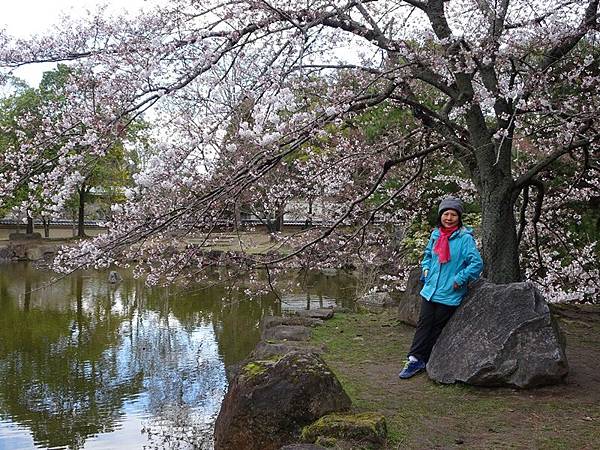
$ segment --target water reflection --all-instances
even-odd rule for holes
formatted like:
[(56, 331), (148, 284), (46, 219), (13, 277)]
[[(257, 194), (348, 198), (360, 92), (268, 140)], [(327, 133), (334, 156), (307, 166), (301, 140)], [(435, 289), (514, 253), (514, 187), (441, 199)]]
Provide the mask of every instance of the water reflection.
[(149, 289), (140, 281), (127, 276), (118, 286), (108, 285), (106, 273), (88, 272), (76, 273), (42, 289), (53, 274), (36, 270), (24, 264), (9, 264), (0, 267), (0, 420), (0, 449), (55, 448), (91, 449), (98, 448), (211, 448), (211, 429), (226, 388), (225, 367), (246, 357), (258, 340), (260, 319), (266, 314), (278, 314), (284, 309), (327, 306), (351, 297), (352, 284), (337, 278), (302, 277), (303, 287), (297, 288), (298, 276), (290, 276), (281, 302), (272, 294), (249, 300), (239, 291), (223, 285), (210, 287), (196, 286), (192, 289)]

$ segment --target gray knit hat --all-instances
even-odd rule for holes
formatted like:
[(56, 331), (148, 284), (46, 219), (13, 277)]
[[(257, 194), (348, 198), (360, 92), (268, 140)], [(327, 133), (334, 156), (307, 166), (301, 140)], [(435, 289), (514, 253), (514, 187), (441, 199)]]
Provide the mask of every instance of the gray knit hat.
[(448, 197), (443, 199), (440, 204), (438, 210), (438, 216), (442, 214), (446, 209), (452, 209), (458, 212), (460, 217), (462, 216), (464, 209), (462, 201), (458, 198), (454, 197)]

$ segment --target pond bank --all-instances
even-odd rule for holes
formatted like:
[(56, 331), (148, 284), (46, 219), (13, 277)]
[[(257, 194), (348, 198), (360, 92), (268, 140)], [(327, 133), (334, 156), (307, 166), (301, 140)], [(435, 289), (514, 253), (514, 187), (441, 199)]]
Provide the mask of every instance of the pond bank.
[[(264, 232), (244, 232), (240, 233), (212, 233), (208, 239), (204, 236), (186, 238), (185, 242), (188, 244), (197, 245), (207, 252), (244, 252), (252, 255), (263, 254), (273, 251), (286, 252), (277, 242), (273, 242), (269, 234)], [(51, 260), (62, 245), (73, 245), (79, 243), (82, 238), (74, 237), (40, 238), (39, 234), (29, 237), (24, 234), (15, 234), (10, 240), (7, 236), (0, 240), (0, 260), (27, 261)], [(91, 235), (87, 237), (92, 239), (96, 235)]]
[(477, 449), (502, 448), (542, 448), (546, 449), (595, 448), (600, 440), (600, 307), (557, 306), (553, 308), (567, 340), (567, 355), (571, 371), (564, 385), (520, 391), (506, 388), (483, 389), (462, 385), (441, 385), (429, 380), (424, 373), (404, 382), (397, 377), (414, 332), (413, 328), (398, 322), (394, 309), (378, 314), (339, 314), (313, 331), (313, 342), (325, 345), (328, 350), (321, 356), (336, 374), (352, 401), (355, 409), (360, 412), (381, 412), (387, 417), (388, 441), (386, 448), (419, 449), (450, 448)]

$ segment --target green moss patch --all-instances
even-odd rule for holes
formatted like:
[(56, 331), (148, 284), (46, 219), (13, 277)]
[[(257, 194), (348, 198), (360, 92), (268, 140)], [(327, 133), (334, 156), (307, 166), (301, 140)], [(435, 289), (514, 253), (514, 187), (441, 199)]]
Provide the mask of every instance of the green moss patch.
[(326, 441), (332, 442), (332, 439), (341, 439), (345, 441), (356, 441), (366, 443), (381, 444), (385, 441), (387, 434), (387, 430), (385, 418), (383, 415), (375, 413), (361, 413), (359, 414), (332, 414), (324, 416), (312, 424), (304, 428), (302, 432), (302, 439), (307, 442), (314, 442), (318, 441), (322, 443)]
[(242, 369), (242, 376), (246, 377), (247, 379), (262, 375), (264, 373), (271, 367), (275, 365), (282, 357), (282, 355), (275, 355), (269, 358), (261, 360), (251, 361), (244, 365)]

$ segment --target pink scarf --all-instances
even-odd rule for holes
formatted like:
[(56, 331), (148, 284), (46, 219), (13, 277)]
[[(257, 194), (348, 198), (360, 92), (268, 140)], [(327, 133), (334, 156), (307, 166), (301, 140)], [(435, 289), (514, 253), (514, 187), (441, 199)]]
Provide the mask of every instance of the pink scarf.
[(434, 252), (438, 257), (440, 264), (447, 263), (450, 259), (449, 238), (458, 228), (458, 226), (449, 228), (439, 227), (440, 235), (434, 246)]

